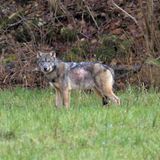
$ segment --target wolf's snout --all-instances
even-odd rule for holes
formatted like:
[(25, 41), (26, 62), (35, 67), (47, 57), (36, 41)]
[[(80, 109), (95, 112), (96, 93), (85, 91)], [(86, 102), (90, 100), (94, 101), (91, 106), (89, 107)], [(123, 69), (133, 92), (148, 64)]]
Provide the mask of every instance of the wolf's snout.
[(48, 70), (47, 67), (44, 67), (44, 71), (47, 71)]

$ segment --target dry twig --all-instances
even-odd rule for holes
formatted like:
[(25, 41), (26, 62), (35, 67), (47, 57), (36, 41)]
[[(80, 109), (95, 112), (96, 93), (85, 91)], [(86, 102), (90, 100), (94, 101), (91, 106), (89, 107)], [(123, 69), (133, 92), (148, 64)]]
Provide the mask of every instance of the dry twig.
[(97, 28), (98, 30), (99, 28), (99, 27), (96, 21), (92, 12), (89, 7), (85, 2), (85, 0), (83, 0), (84, 3), (89, 13), (92, 18), (92, 19), (94, 22)]
[(137, 24), (138, 24), (138, 22), (135, 17), (134, 17), (120, 7), (113, 1), (115, 0), (112, 0), (112, 4), (117, 8), (123, 12), (123, 13), (129, 17)]

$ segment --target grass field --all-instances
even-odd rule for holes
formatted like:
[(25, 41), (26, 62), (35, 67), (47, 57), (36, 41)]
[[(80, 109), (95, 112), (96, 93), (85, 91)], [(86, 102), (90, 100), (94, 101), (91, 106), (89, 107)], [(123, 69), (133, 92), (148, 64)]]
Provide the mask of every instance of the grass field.
[(65, 109), (56, 109), (54, 106), (54, 94), (49, 90), (29, 90), (20, 88), (10, 91), (8, 90), (0, 91), (0, 160), (160, 160), (160, 93), (153, 90), (147, 91), (138, 91), (130, 88), (126, 91), (118, 94), (122, 102), (120, 108), (112, 104), (107, 108), (101, 107), (101, 101), (93, 94), (80, 94), (76, 93), (72, 94), (71, 107), (68, 111)]

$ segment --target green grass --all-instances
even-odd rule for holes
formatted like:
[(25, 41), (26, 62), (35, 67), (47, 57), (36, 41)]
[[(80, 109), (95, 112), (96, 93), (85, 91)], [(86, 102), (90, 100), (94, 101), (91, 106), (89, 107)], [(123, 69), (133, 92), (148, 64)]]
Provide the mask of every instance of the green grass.
[(49, 90), (29, 90), (20, 88), (10, 91), (8, 90), (0, 91), (0, 160), (135, 160), (160, 160), (160, 93), (153, 90), (147, 91), (137, 91), (134, 89), (129, 89), (126, 91), (118, 94), (122, 102), (121, 107), (112, 104), (107, 108), (101, 106), (101, 101), (93, 94), (83, 94), (73, 93), (71, 101), (71, 107), (68, 111), (64, 108), (60, 109), (56, 109), (54, 105), (54, 94)]

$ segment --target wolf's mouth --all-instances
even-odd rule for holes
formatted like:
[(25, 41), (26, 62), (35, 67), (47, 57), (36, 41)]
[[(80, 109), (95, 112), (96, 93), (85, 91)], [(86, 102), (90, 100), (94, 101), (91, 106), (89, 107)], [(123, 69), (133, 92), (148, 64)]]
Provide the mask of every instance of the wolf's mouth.
[(46, 73), (50, 73), (56, 70), (56, 66), (53, 66), (49, 68), (43, 68), (43, 72)]

